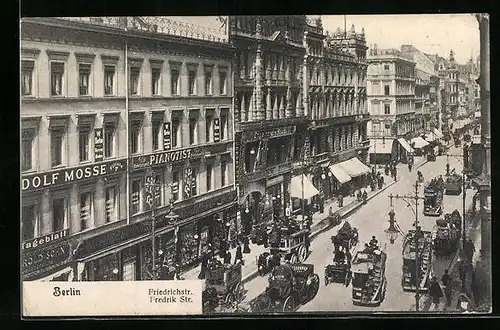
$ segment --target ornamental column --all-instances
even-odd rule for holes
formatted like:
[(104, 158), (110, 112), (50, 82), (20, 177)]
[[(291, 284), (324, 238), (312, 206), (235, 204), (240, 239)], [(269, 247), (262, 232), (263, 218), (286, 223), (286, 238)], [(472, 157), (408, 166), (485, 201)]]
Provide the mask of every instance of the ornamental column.
[(266, 103), (266, 119), (269, 120), (273, 119), (273, 111), (272, 102), (271, 87), (267, 87), (267, 93), (266, 98), (267, 96)]
[(291, 88), (292, 87), (288, 86), (286, 94), (286, 118), (292, 118), (293, 116), (293, 112), (292, 97)]
[[(257, 48), (255, 66), (255, 80), (256, 84), (255, 89), (255, 100), (254, 119), (258, 121), (263, 120), (265, 116), (262, 101), (262, 62), (261, 45), (259, 44)], [(257, 29), (260, 30), (260, 24), (258, 21), (257, 25), (258, 25)]]

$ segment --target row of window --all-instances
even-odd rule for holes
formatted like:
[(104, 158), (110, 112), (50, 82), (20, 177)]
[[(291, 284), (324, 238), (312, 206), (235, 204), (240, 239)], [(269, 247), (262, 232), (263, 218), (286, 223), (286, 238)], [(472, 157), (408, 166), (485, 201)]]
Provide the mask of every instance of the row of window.
[[(50, 61), (50, 96), (66, 96), (67, 76), (65, 73), (65, 67), (68, 63), (61, 61)], [(91, 96), (93, 92), (92, 87), (93, 81), (92, 77), (93, 67), (92, 63), (78, 63), (78, 92), (80, 96)], [(21, 94), (24, 96), (34, 96), (33, 86), (35, 62), (34, 60), (22, 60), (21, 67)], [(106, 63), (103, 68), (103, 74), (104, 96), (113, 96), (117, 94), (116, 87), (116, 70), (117, 64), (110, 63)], [(141, 89), (143, 76), (140, 64), (130, 65), (129, 74), (129, 95), (136, 96), (141, 95)], [(151, 94), (159, 96), (162, 95), (162, 63), (151, 64)], [(181, 82), (181, 63), (177, 63), (170, 64), (171, 95), (177, 96), (181, 94), (180, 86)], [(198, 95), (198, 71), (197, 64), (188, 64), (188, 91), (189, 95)], [(213, 66), (205, 66), (204, 71), (204, 91), (205, 95), (213, 95)], [(227, 95), (227, 87), (228, 73), (227, 68), (221, 67), (219, 70), (219, 95)]]
[[(309, 84), (314, 85), (319, 85), (324, 81), (326, 85), (333, 85), (337, 84), (348, 85), (352, 85), (357, 77), (357, 82), (360, 86), (364, 81), (365, 73), (356, 74), (350, 70), (336, 70), (329, 68), (320, 71), (317, 67), (313, 67), (309, 74)], [(347, 72), (350, 71), (350, 73)]]
[[(67, 126), (63, 125), (49, 128), (51, 166), (54, 167), (67, 164)], [(215, 110), (205, 110), (205, 142), (214, 142), (217, 127), (220, 140), (226, 140), (228, 136), (228, 123), (229, 109), (221, 109), (218, 125), (216, 128)], [(36, 139), (36, 130), (32, 128), (22, 129), (21, 159), (23, 172), (35, 169), (37, 147), (35, 143)], [(79, 162), (85, 162), (90, 161), (94, 146), (95, 131), (91, 122), (78, 126), (78, 142)], [(103, 147), (103, 159), (117, 157), (117, 125), (115, 121), (105, 122), (102, 129)], [(143, 129), (142, 120), (134, 120), (130, 126), (130, 153), (135, 154), (143, 152)], [(182, 148), (182, 114), (181, 110), (172, 112), (171, 127), (171, 148)], [(200, 142), (198, 129), (200, 125), (199, 110), (190, 110), (189, 117), (189, 145), (194, 145)], [(153, 151), (162, 150), (164, 138), (163, 119), (152, 120), (152, 143)]]

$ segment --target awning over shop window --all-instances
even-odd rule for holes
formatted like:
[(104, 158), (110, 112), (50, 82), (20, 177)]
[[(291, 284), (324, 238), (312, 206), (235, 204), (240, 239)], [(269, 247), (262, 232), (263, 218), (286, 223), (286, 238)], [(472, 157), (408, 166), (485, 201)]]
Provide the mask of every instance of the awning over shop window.
[(414, 153), (414, 151), (412, 147), (409, 144), (404, 138), (399, 138), (398, 141), (403, 148), (409, 153)]
[(370, 172), (370, 168), (363, 164), (357, 157), (354, 157), (350, 159), (339, 164), (343, 171), (344, 171), (352, 177), (357, 177), (365, 174)]
[(335, 164), (329, 167), (331, 172), (338, 181), (342, 184), (347, 182), (351, 180), (351, 178), (340, 166), (340, 164)]
[(371, 139), (370, 142), (370, 146), (369, 153), (374, 154), (390, 154), (392, 153), (392, 149), (393, 141), (395, 140), (389, 139)]
[(291, 179), (290, 193), (291, 197), (296, 198), (305, 199), (309, 199), (319, 194), (319, 192), (310, 181), (307, 177), (303, 175), (296, 176)]
[(411, 140), (411, 142), (413, 146), (413, 148), (418, 149), (420, 149), (424, 147), (429, 145), (429, 143), (420, 137), (416, 137)]
[(439, 138), (443, 138), (444, 136), (442, 132), (435, 128), (433, 130), (434, 135), (438, 136), (436, 137)]
[(425, 141), (429, 142), (429, 143), (433, 142), (438, 138), (431, 132), (425, 134)]

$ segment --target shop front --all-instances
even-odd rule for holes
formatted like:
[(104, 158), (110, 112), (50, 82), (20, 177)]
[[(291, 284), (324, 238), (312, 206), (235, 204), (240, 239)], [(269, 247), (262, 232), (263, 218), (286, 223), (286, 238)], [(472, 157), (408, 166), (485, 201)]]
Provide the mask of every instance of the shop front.
[(367, 186), (367, 176), (371, 171), (371, 169), (360, 161), (357, 157), (353, 157), (343, 162), (339, 163), (340, 168), (351, 177), (350, 182), (354, 189), (359, 189)]
[(340, 165), (340, 163), (330, 165), (329, 169), (332, 176), (330, 177), (332, 182), (332, 187), (336, 196), (340, 194), (345, 196), (345, 195), (349, 194), (349, 183), (352, 179), (350, 175), (345, 172)]
[(398, 138), (398, 143), (396, 147), (396, 154), (397, 156), (393, 159), (399, 162), (408, 163), (408, 162), (413, 160), (413, 155), (415, 154), (415, 150), (409, 144), (406, 139), (402, 138)]
[(391, 160), (396, 158), (397, 146), (394, 145), (394, 139), (385, 138), (381, 139), (370, 139), (370, 147), (369, 151), (370, 155), (370, 164), (390, 164)]
[(418, 137), (412, 138), (410, 142), (412, 149), (416, 150), (415, 151), (415, 155), (417, 156), (421, 156), (425, 155), (426, 149), (430, 144), (425, 140), (421, 137), (420, 136)]
[(303, 207), (306, 214), (312, 203), (312, 198), (319, 195), (320, 193), (319, 191), (305, 174), (300, 174), (292, 177), (290, 185), (290, 195), (292, 206), (292, 211), (295, 215), (296, 213), (301, 214), (302, 208)]

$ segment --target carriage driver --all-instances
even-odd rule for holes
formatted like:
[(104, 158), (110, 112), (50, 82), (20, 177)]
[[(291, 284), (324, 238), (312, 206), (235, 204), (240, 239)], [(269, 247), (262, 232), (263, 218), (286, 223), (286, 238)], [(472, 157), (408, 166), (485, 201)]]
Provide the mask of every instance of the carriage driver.
[(346, 258), (346, 255), (344, 251), (342, 246), (336, 253), (335, 251), (334, 260), (333, 258), (334, 263), (344, 263)]
[(378, 245), (378, 241), (375, 236), (372, 236), (372, 238), (369, 243), (370, 246), (373, 247), (377, 247)]

